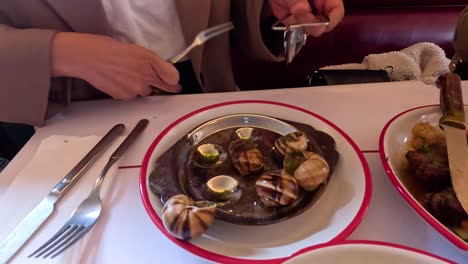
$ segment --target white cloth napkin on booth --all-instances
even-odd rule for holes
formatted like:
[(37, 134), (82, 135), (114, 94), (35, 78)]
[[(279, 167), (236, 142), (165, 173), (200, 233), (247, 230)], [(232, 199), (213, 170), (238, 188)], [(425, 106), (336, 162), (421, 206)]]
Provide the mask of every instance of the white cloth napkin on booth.
[[(79, 137), (65, 136), (50, 136), (42, 141), (34, 156), (22, 171), (18, 174), (0, 199), (0, 212), (2, 224), (0, 226), (0, 242), (4, 239), (17, 225), (80, 160), (94, 147), (102, 137), (96, 136)], [(112, 194), (113, 186), (118, 180), (113, 177), (119, 165), (118, 162), (111, 168), (106, 176), (101, 192), (101, 197), (103, 201), (103, 214), (96, 225), (82, 238), (62, 254), (53, 259), (44, 259), (26, 258), (30, 254), (44, 243), (63, 226), (77, 206), (85, 199), (90, 192), (95, 181), (111, 155), (125, 137), (119, 137), (109, 148), (88, 170), (79, 180), (59, 201), (56, 205), (55, 211), (10, 263), (68, 263), (87, 263), (86, 259), (87, 251), (94, 247), (90, 243), (99, 243), (99, 232), (92, 231), (101, 230), (106, 221), (104, 212), (111, 210), (112, 205), (109, 201)]]
[(355, 63), (327, 66), (320, 69), (358, 69), (379, 70), (384, 69), (388, 71), (388, 76), (391, 81), (420, 80), (427, 84), (434, 84), (438, 77), (443, 74), (449, 72), (449, 67), (450, 61), (446, 56), (444, 50), (435, 44), (427, 42), (424, 42), (415, 44), (400, 51), (395, 51), (379, 54), (371, 54), (365, 57), (361, 63)]

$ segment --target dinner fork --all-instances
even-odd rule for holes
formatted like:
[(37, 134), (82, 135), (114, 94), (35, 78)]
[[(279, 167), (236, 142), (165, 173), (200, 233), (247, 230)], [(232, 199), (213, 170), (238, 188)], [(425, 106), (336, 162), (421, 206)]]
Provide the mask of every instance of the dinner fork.
[(72, 245), (88, 232), (97, 221), (102, 211), (102, 201), (100, 195), (101, 186), (108, 171), (112, 166), (124, 153), (148, 124), (148, 120), (142, 118), (128, 136), (120, 145), (111, 156), (99, 175), (89, 195), (75, 210), (69, 219), (60, 230), (47, 241), (38, 249), (28, 256), (37, 258), (43, 256), (43, 258), (51, 257), (52, 258), (56, 257)]
[[(207, 41), (228, 31), (233, 30), (234, 26), (232, 22), (228, 22), (219, 25), (208, 28), (198, 33), (195, 38), (189, 46), (168, 60), (168, 62), (174, 64), (178, 62), (182, 59), (194, 48), (205, 43)], [(153, 95), (157, 94), (159, 95), (172, 94), (171, 92), (167, 92), (151, 85)]]
[(192, 49), (204, 43), (208, 40), (224, 33), (233, 29), (234, 27), (233, 23), (232, 22), (229, 22), (208, 28), (198, 33), (192, 43), (185, 49), (178, 54), (168, 60), (173, 64), (174, 64), (176, 63), (186, 56)]

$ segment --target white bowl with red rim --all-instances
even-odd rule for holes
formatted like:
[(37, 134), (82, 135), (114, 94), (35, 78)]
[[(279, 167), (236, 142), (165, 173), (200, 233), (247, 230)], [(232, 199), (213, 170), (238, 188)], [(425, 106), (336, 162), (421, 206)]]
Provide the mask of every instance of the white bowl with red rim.
[[(142, 165), (140, 179), (140, 190), (143, 203), (148, 214), (160, 231), (170, 240), (184, 249), (203, 258), (220, 263), (267, 263), (278, 262), (298, 251), (310, 246), (330, 242), (342, 241), (350, 235), (362, 220), (370, 201), (372, 184), (369, 168), (362, 154), (354, 142), (343, 131), (326, 119), (307, 110), (295, 106), (277, 102), (256, 100), (245, 100), (228, 102), (207, 106), (189, 113), (175, 121), (161, 132), (149, 147)], [(340, 159), (325, 191), (319, 201), (306, 211), (297, 216), (279, 223), (262, 226), (251, 226), (237, 225), (215, 220), (206, 233), (200, 237), (185, 241), (172, 237), (165, 229), (161, 220), (161, 213), (163, 205), (158, 196), (152, 193), (149, 188), (149, 176), (154, 167), (155, 160), (192, 129), (205, 122), (218, 117), (240, 113), (259, 114), (307, 124), (332, 136), (336, 142), (336, 148), (340, 155)]]
[[(407, 149), (407, 143), (411, 138), (411, 131), (414, 125), (419, 122), (428, 122), (433, 125), (439, 125), (439, 120), (442, 115), (441, 109), (439, 105), (428, 105), (407, 110), (393, 117), (385, 126), (381, 133), (379, 141), (379, 149), (381, 161), (385, 170), (391, 181), (398, 191), (409, 204), (425, 221), (453, 244), (459, 248), (466, 251), (468, 250), (468, 243), (462, 239), (431, 215), (418, 201), (409, 190), (408, 186), (405, 186), (403, 179), (406, 175), (405, 167), (402, 165), (405, 161), (405, 156)], [(468, 106), (465, 106), (465, 112), (468, 112)]]
[(312, 263), (329, 264), (357, 264), (368, 263), (391, 264), (397, 264), (401, 263), (408, 264), (418, 264), (422, 263), (429, 264), (445, 264), (449, 263), (454, 264), (455, 262), (425, 251), (401, 245), (391, 243), (376, 241), (353, 240), (332, 244), (326, 244), (310, 247), (295, 254), (286, 260), (283, 264), (308, 264)]

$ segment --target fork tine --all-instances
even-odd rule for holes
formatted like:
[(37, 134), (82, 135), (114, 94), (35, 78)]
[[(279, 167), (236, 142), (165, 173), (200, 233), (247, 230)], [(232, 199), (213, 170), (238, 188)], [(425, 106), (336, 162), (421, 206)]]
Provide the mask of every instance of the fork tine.
[(232, 22), (229, 22), (222, 24), (209, 28), (204, 31), (202, 31), (202, 35), (203, 35), (206, 37), (210, 36), (214, 34), (219, 34), (218, 31), (223, 32), (225, 32), (234, 28)]
[(175, 55), (169, 59), (167, 60), (171, 63), (174, 64), (181, 60), (183, 58), (195, 47), (201, 45), (213, 37), (225, 32), (234, 28), (234, 26), (231, 21), (223, 24), (215, 26), (212, 27), (204, 30), (198, 33), (195, 38), (189, 46), (182, 51)]
[(225, 28), (226, 27), (228, 27), (232, 26), (232, 22), (227, 22), (222, 24), (221, 24), (207, 28), (207, 29), (201, 31), (201, 33), (205, 33), (214, 31)]
[(48, 257), (56, 252), (60, 249), (76, 236), (84, 227), (85, 226), (81, 226), (77, 225), (76, 227), (69, 236), (64, 239), (61, 239), (60, 244), (51, 249), (47, 254), (43, 256), (44, 259)]
[(42, 258), (46, 258), (43, 255), (48, 253), (49, 252), (59, 244), (65, 239), (71, 235), (73, 234), (77, 227), (72, 225), (68, 225), (69, 227), (67, 231), (65, 232), (59, 237), (51, 244), (36, 256), (36, 258), (38, 258), (42, 256)]
[(204, 37), (208, 39), (209, 39), (216, 36), (226, 32), (229, 31), (234, 28), (233, 25), (232, 27), (228, 27), (224, 28), (211, 32), (205, 34)]
[(69, 230), (71, 226), (69, 225), (64, 225), (61, 229), (56, 232), (54, 236), (53, 236), (48, 240), (40, 247), (28, 256), (28, 258), (33, 257), (33, 256), (36, 258), (40, 257), (41, 255), (48, 251), (50, 243), (52, 246), (60, 241), (58, 238), (65, 234)]
[(53, 258), (54, 258), (59, 255), (64, 251), (71, 246), (77, 241), (84, 235), (85, 235), (90, 228), (88, 227), (86, 227), (80, 231), (71, 241), (56, 253), (50, 257)]

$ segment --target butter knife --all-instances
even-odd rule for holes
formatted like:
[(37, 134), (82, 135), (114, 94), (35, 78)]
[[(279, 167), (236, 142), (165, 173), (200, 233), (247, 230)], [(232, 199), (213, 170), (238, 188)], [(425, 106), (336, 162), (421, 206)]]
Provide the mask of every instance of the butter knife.
[(122, 124), (118, 124), (113, 127), (89, 152), (48, 194), (19, 224), (0, 244), (0, 263), (6, 263), (17, 253), (30, 238), (48, 218), (53, 212), (55, 208), (55, 205), (59, 200), (87, 170), (104, 152), (119, 135), (125, 130), (125, 126)]
[(437, 81), (437, 85), (440, 89), (440, 103), (443, 115), (439, 123), (445, 134), (447, 146), (450, 174), (452, 183), (456, 196), (464, 210), (468, 213), (468, 150), (466, 130), (465, 116), (460, 77), (456, 74), (452, 73), (448, 73), (439, 77)]

